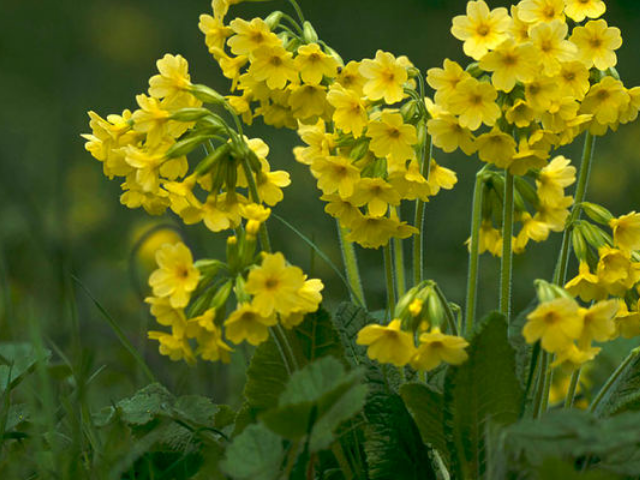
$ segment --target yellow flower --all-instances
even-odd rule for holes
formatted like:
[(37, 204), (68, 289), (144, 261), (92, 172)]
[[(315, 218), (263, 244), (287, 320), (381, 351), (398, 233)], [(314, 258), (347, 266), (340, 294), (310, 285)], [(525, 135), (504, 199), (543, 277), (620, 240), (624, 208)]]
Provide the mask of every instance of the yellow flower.
[(612, 124), (618, 121), (621, 113), (626, 110), (630, 102), (630, 97), (627, 91), (619, 80), (607, 76), (598, 83), (593, 86), (585, 98), (582, 104), (581, 113), (593, 114), (596, 121), (602, 124)]
[(573, 197), (568, 196), (566, 197), (558, 197), (550, 204), (546, 204), (541, 202), (537, 209), (537, 212), (534, 218), (547, 224), (552, 231), (557, 232), (562, 232), (565, 228), (569, 212), (568, 208), (573, 204)]
[(508, 92), (512, 90), (517, 82), (530, 82), (536, 75), (538, 70), (537, 65), (539, 60), (535, 48), (530, 44), (517, 44), (511, 39), (507, 39), (496, 48), (495, 50), (484, 55), (480, 61), (480, 68), (486, 71), (493, 72), (492, 78), (492, 82), (496, 89)]
[(174, 308), (171, 304), (170, 299), (165, 297), (148, 297), (144, 299), (151, 307), (150, 312), (159, 324), (165, 326), (171, 326), (175, 329), (182, 332), (186, 329), (186, 317), (183, 308)]
[(277, 36), (272, 32), (266, 22), (260, 18), (255, 18), (248, 22), (239, 18), (237, 18), (230, 22), (229, 26), (235, 34), (227, 42), (233, 54), (251, 56), (255, 50), (261, 47), (270, 47), (281, 46), (281, 43)]
[(508, 32), (513, 38), (517, 43), (524, 43), (529, 41), (529, 30), (530, 24), (526, 22), (521, 19), (520, 14), (519, 7), (516, 5), (512, 5), (510, 8), (512, 20), (511, 25), (508, 30)]
[(179, 361), (184, 359), (187, 363), (192, 365), (196, 363), (196, 360), (192, 350), (186, 338), (172, 335), (166, 332), (156, 331), (148, 331), (148, 339), (159, 341), (159, 350), (162, 355), (169, 356), (172, 361)]
[(531, 145), (526, 138), (521, 138), (518, 147), (518, 151), (513, 155), (511, 164), (509, 166), (509, 171), (515, 175), (525, 175), (530, 169), (539, 168), (546, 166), (549, 155), (548, 151), (542, 149), (538, 149)]
[(432, 68), (428, 70), (426, 79), (428, 84), (436, 91), (435, 98), (436, 103), (445, 103), (444, 100), (450, 96), (455, 90), (458, 84), (462, 81), (472, 77), (470, 74), (462, 69), (462, 67), (456, 62), (445, 58), (443, 68)]
[(412, 358), (416, 350), (411, 333), (401, 330), (401, 320), (394, 319), (387, 326), (375, 325), (366, 325), (358, 334), (356, 342), (359, 345), (368, 345), (367, 354), (372, 360), (376, 360), (381, 363), (390, 363), (396, 366), (401, 367), (405, 366)]
[(618, 300), (619, 308), (615, 319), (616, 331), (616, 335), (628, 339), (636, 337), (640, 335), (640, 312), (638, 309), (639, 305), (637, 303), (634, 310), (629, 311), (627, 304), (624, 300)]
[(617, 28), (608, 26), (606, 20), (598, 20), (596, 21), (590, 21), (583, 27), (577, 27), (574, 29), (570, 39), (578, 48), (578, 58), (589, 68), (594, 66), (601, 71), (615, 66), (617, 62), (616, 50), (621, 47), (622, 43), (621, 31)]
[(544, 76), (540, 76), (525, 85), (525, 98), (529, 106), (538, 112), (542, 112), (547, 110), (560, 93), (559, 86), (554, 78)]
[(430, 166), (429, 164), (430, 170), (428, 183), (430, 188), (431, 195), (437, 195), (441, 189), (450, 190), (454, 187), (457, 182), (457, 176), (455, 172), (436, 163), (435, 159), (431, 159)]
[(205, 36), (205, 42), (211, 54), (213, 53), (213, 49), (223, 49), (225, 41), (233, 32), (232, 29), (225, 25), (221, 19), (210, 16), (211, 15), (202, 14), (199, 18), (199, 22), (198, 26), (200, 30)]
[(193, 259), (190, 250), (182, 243), (173, 244), (166, 244), (159, 249), (156, 253), (156, 261), (159, 268), (152, 273), (149, 279), (149, 285), (153, 288), (153, 293), (156, 297), (169, 298), (171, 307), (176, 308), (183, 308), (187, 306), (192, 292), (196, 289), (201, 276), (199, 271), (193, 264)]
[(479, 232), (479, 253), (481, 254), (487, 251), (494, 256), (501, 256), (502, 240), (501, 232), (493, 226), (490, 220), (486, 220), (482, 222)]
[(516, 143), (513, 137), (496, 128), (489, 132), (481, 135), (477, 138), (476, 142), (479, 158), (483, 161), (494, 164), (499, 168), (508, 168), (511, 164), (516, 151)]
[(342, 198), (347, 198), (351, 196), (354, 190), (356, 182), (360, 179), (360, 173), (357, 167), (355, 167), (349, 158), (341, 156), (331, 156), (324, 159), (315, 161), (312, 167), (312, 173), (318, 180), (318, 187), (322, 190), (324, 194), (330, 194), (338, 192)]
[(581, 349), (572, 342), (567, 348), (560, 350), (556, 353), (556, 360), (551, 365), (551, 367), (556, 367), (561, 365), (575, 370), (585, 363), (594, 359), (597, 354), (602, 350), (598, 347), (591, 347), (590, 345), (586, 345)]
[(260, 310), (254, 308), (251, 304), (243, 303), (234, 311), (224, 323), (226, 337), (233, 343), (238, 344), (245, 340), (250, 344), (256, 346), (267, 340), (269, 336), (269, 332), (268, 328), (277, 324), (277, 318), (273, 313), (268, 316), (263, 316)]
[(405, 222), (400, 222), (397, 218), (379, 217), (373, 217), (369, 215), (361, 215), (354, 219), (350, 226), (351, 231), (347, 236), (347, 240), (357, 243), (366, 248), (372, 248), (376, 249), (387, 244), (392, 237), (403, 239), (409, 237), (413, 234), (419, 231), (415, 228), (410, 226)]
[(513, 124), (520, 128), (528, 127), (536, 117), (536, 112), (530, 107), (526, 101), (522, 99), (518, 99), (505, 113), (505, 117), (510, 124)]
[(175, 55), (165, 54), (164, 57), (156, 62), (159, 74), (152, 77), (149, 81), (149, 94), (156, 98), (174, 97), (185, 92), (191, 85), (187, 61), (180, 55)]
[(565, 12), (567, 16), (576, 22), (581, 22), (587, 18), (598, 18), (604, 14), (606, 10), (606, 3), (602, 0), (565, 0)]
[(338, 63), (334, 58), (323, 52), (318, 44), (312, 43), (300, 47), (297, 51), (298, 54), (295, 59), (295, 65), (299, 72), (303, 82), (316, 85), (320, 83), (324, 76), (333, 78), (337, 75)]
[(335, 109), (332, 117), (336, 127), (346, 133), (351, 133), (355, 138), (359, 138), (368, 122), (368, 117), (364, 103), (357, 91), (344, 88), (340, 83), (334, 83), (331, 86), (327, 95), (327, 100)]
[(579, 314), (582, 318), (583, 324), (583, 329), (580, 337), (577, 344), (582, 347), (588, 345), (593, 341), (604, 342), (611, 340), (615, 333), (616, 329), (614, 318), (618, 311), (618, 302), (615, 300), (608, 300), (599, 302), (587, 309), (583, 308), (579, 308)]
[(448, 154), (459, 148), (467, 155), (471, 155), (476, 151), (475, 140), (471, 131), (467, 128), (463, 128), (456, 117), (452, 115), (447, 115), (437, 118), (432, 118), (428, 120), (427, 125), (428, 131), (432, 138), (433, 144)]
[(386, 214), (390, 205), (400, 205), (400, 196), (396, 190), (391, 185), (381, 178), (361, 178), (356, 184), (352, 196), (347, 200), (355, 206), (360, 207), (367, 205), (370, 216), (378, 217)]
[(597, 269), (598, 278), (601, 285), (606, 288), (610, 294), (623, 297), (627, 290), (631, 289), (640, 278), (640, 272), (638, 269), (639, 263), (632, 263), (629, 252), (610, 247), (605, 245), (598, 250), (599, 258)]
[(383, 111), (379, 116), (369, 123), (366, 136), (371, 138), (370, 147), (371, 151), (378, 157), (383, 158), (387, 158), (391, 164), (389, 166), (391, 171), (395, 165), (403, 164), (406, 160), (412, 160), (415, 156), (415, 151), (413, 147), (417, 142), (417, 133), (415, 127), (409, 124), (405, 124), (400, 113), (394, 113), (387, 111)]
[(579, 338), (582, 332), (583, 323), (578, 311), (579, 306), (574, 300), (566, 298), (559, 298), (539, 305), (536, 309), (527, 316), (527, 322), (523, 329), (523, 335), (528, 343), (533, 343), (540, 339), (542, 348), (549, 352), (555, 352), (568, 348), (575, 339)]
[(429, 371), (434, 369), (444, 362), (453, 365), (459, 365), (468, 359), (468, 355), (464, 349), (469, 345), (464, 338), (457, 336), (442, 334), (439, 328), (435, 327), (429, 332), (420, 334), (420, 344), (415, 354), (411, 360), (411, 365), (417, 370)]
[(271, 315), (274, 311), (282, 314), (287, 315), (299, 309), (300, 299), (297, 292), (304, 286), (305, 277), (302, 270), (297, 267), (286, 265), (284, 256), (280, 253), (265, 254), (260, 266), (252, 269), (249, 273), (245, 288), (247, 293), (253, 296), (252, 306), (264, 315)]
[(538, 197), (543, 204), (549, 205), (554, 203), (560, 198), (564, 197), (564, 189), (573, 184), (575, 181), (576, 168), (570, 165), (571, 161), (563, 156), (557, 156), (545, 167), (541, 169), (536, 181)]
[(230, 6), (237, 4), (242, 2), (244, 0), (212, 0), (211, 2), (213, 11), (216, 18), (222, 19), (227, 13)]
[(219, 328), (214, 326), (213, 331), (201, 330), (196, 337), (198, 344), (196, 352), (203, 360), (216, 361), (220, 360), (224, 363), (230, 363), (230, 357), (229, 352), (234, 351), (222, 340), (222, 333)]
[(629, 252), (640, 249), (640, 215), (634, 211), (630, 213), (614, 219), (610, 220), (609, 225), (613, 229), (614, 244), (616, 247)]
[(488, 126), (493, 126), (501, 114), (500, 108), (495, 102), (497, 98), (497, 93), (494, 87), (489, 83), (485, 82), (481, 82), (473, 78), (469, 78), (459, 83), (454, 91), (448, 99), (448, 103), (451, 113), (459, 116), (459, 123), (464, 128), (468, 128), (472, 131), (478, 130), (482, 123)]
[(359, 209), (348, 201), (344, 200), (338, 195), (333, 194), (331, 195), (323, 195), (321, 199), (328, 202), (324, 209), (326, 213), (340, 220), (341, 225), (351, 228), (352, 224), (358, 220), (359, 220), (362, 215)]
[(554, 20), (559, 20), (564, 21), (564, 0), (523, 0), (518, 4), (519, 12), (519, 16), (524, 22), (533, 23), (550, 22)]
[(187, 208), (180, 212), (180, 216), (187, 225), (196, 223), (203, 221), (206, 227), (213, 232), (218, 232), (237, 227), (240, 223), (240, 205), (247, 202), (246, 198), (238, 194), (229, 194), (226, 192), (218, 195), (214, 194), (209, 195), (205, 203), (199, 208), (196, 206)]
[(134, 124), (133, 128), (137, 131), (142, 132), (147, 134), (147, 143), (154, 145), (160, 143), (167, 134), (167, 124), (171, 114), (168, 110), (164, 109), (161, 103), (155, 98), (142, 94), (135, 96), (140, 109), (133, 112), (132, 117)]
[(299, 86), (291, 86), (291, 93), (288, 99), (288, 104), (292, 110), (292, 114), (296, 119), (303, 120), (314, 119), (320, 116), (325, 112), (327, 105), (327, 100), (326, 89), (323, 85), (308, 84), (304, 84)]
[(573, 296), (579, 296), (583, 301), (588, 302), (594, 300), (599, 300), (604, 298), (608, 295), (606, 291), (599, 283), (598, 276), (592, 273), (591, 273), (589, 265), (585, 261), (581, 261), (579, 267), (579, 271), (578, 275), (569, 281), (564, 288)]
[(572, 97), (579, 101), (583, 100), (590, 88), (589, 71), (585, 65), (579, 61), (563, 62), (560, 71), (556, 79), (559, 84), (560, 89), (564, 94)]
[(490, 11), (484, 0), (468, 1), (466, 11), (467, 15), (456, 16), (453, 20), (451, 31), (454, 37), (464, 42), (463, 47), (464, 53), (478, 61), (490, 50), (496, 47), (507, 38), (507, 31), (511, 22), (506, 8), (497, 8)]
[(293, 61), (292, 54), (279, 45), (274, 46), (263, 46), (253, 51), (254, 57), (248, 72), (255, 80), (260, 82), (265, 81), (267, 85), (270, 89), (283, 89), (288, 81), (295, 82), (298, 80), (298, 74)]
[(363, 87), (363, 92), (367, 99), (374, 101), (384, 99), (385, 103), (390, 104), (397, 103), (405, 97), (403, 87), (408, 78), (408, 76), (405, 63), (390, 53), (377, 50), (375, 60), (364, 59), (359, 67), (359, 72), (366, 80)]
[(520, 222), (522, 222), (522, 227), (516, 238), (514, 245), (514, 252), (518, 253), (523, 251), (530, 239), (539, 242), (545, 241), (548, 237), (549, 233), (549, 225), (534, 218), (527, 212), (523, 212), (520, 218)]
[(575, 59), (577, 51), (577, 46), (565, 39), (568, 32), (568, 28), (567, 24), (559, 20), (554, 20), (547, 23), (541, 23), (536, 25), (531, 28), (530, 33), (531, 40), (537, 52), (537, 57), (543, 68), (542, 71), (546, 76), (556, 76), (560, 71), (562, 62), (570, 61)]
[(355, 61), (351, 61), (341, 69), (336, 78), (336, 82), (344, 87), (345, 89), (355, 91), (360, 96), (362, 96), (364, 86), (367, 80), (360, 74), (360, 63)]

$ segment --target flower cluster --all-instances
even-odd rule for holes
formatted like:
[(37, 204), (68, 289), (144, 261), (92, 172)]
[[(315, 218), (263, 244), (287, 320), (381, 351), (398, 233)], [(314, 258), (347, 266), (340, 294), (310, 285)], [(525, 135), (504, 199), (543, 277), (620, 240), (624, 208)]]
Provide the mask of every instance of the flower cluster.
[[(220, 116), (202, 107), (203, 102), (224, 105), (224, 99), (206, 87), (191, 83), (186, 59), (168, 54), (156, 63), (160, 73), (149, 80), (149, 96), (142, 94), (136, 97), (140, 108), (132, 113), (126, 109), (122, 115), (110, 115), (105, 119), (90, 111), (92, 134), (84, 135), (87, 150), (97, 159), (103, 162), (104, 172), (109, 178), (125, 177), (121, 202), (130, 208), (143, 207), (149, 214), (160, 215), (169, 208), (187, 224), (203, 223), (210, 231), (217, 232), (238, 227), (244, 217), (242, 206), (267, 204), (272, 207), (283, 199), (282, 188), (290, 184), (289, 173), (282, 171), (272, 171), (267, 160), (269, 147), (260, 139), (248, 139), (230, 128)], [(204, 152), (191, 170), (187, 155), (195, 156), (194, 149), (201, 144)], [(238, 188), (248, 190), (251, 194), (239, 192)]]
[(448, 327), (452, 329), (452, 316), (449, 305), (445, 303), (437, 292), (438, 287), (432, 281), (426, 281), (406, 293), (396, 307), (394, 319), (386, 326), (374, 324), (365, 326), (358, 334), (357, 343), (368, 346), (367, 353), (370, 358), (382, 363), (390, 363), (398, 367), (409, 365), (417, 371), (431, 371), (443, 363), (458, 365), (464, 362), (468, 357), (465, 349), (469, 344), (464, 338), (455, 334), (441, 333), (448, 320)]
[[(466, 14), (454, 18), (451, 32), (462, 43), (465, 54), (474, 60), (465, 68), (450, 60), (445, 60), (443, 67), (428, 70), (427, 81), (435, 91), (434, 101), (427, 101), (431, 118), (428, 122), (428, 131), (432, 136), (434, 145), (448, 153), (460, 148), (467, 156), (476, 152), (482, 161), (517, 176), (532, 172), (539, 183), (565, 181), (554, 186), (569, 186), (570, 170), (564, 167), (564, 179), (538, 178), (563, 165), (558, 161), (549, 162), (552, 150), (570, 143), (585, 130), (599, 136), (637, 118), (640, 105), (640, 88), (626, 89), (614, 68), (617, 62), (616, 51), (622, 44), (620, 31), (598, 18), (605, 12), (605, 4), (600, 0), (522, 0), (508, 11), (504, 8), (490, 9), (483, 0), (468, 2)], [(560, 231), (571, 200), (554, 187), (554, 199), (540, 192), (533, 203), (537, 213), (515, 216), (523, 227), (513, 250), (522, 250), (528, 239), (539, 241), (545, 239), (549, 231)], [(498, 253), (501, 239), (489, 222), (483, 226), (486, 249)], [(572, 29), (568, 19), (577, 22)]]
[[(154, 295), (147, 298), (152, 314), (160, 325), (170, 327), (171, 331), (149, 331), (149, 338), (160, 342), (160, 352), (174, 360), (184, 360), (192, 365), (198, 356), (204, 360), (229, 362), (231, 349), (227, 341), (237, 345), (245, 341), (255, 346), (267, 340), (270, 328), (279, 324), (288, 329), (300, 324), (306, 314), (317, 310), (321, 301), (322, 281), (308, 278), (298, 267), (287, 264), (282, 253), (264, 254), (258, 259), (255, 255), (255, 239), (249, 226), (242, 238), (230, 237), (227, 247), (227, 263), (214, 260), (200, 260), (194, 263), (190, 250), (182, 243), (163, 245), (156, 253), (157, 268), (148, 279)], [(227, 308), (232, 292), (236, 299), (234, 310), (227, 316)]]
[(255, 18), (249, 21), (237, 18), (225, 24), (228, 3), (213, 2), (214, 14), (200, 16), (200, 29), (205, 35), (206, 44), (225, 75), (232, 81), (233, 94), (226, 99), (246, 123), (260, 116), (267, 125), (296, 129), (307, 146), (294, 149), (297, 161), (309, 166), (326, 203), (326, 212), (340, 220), (341, 226), (350, 230), (347, 239), (368, 248), (377, 248), (387, 244), (391, 238), (407, 238), (418, 231), (398, 217), (401, 200), (427, 201), (441, 189), (451, 189), (457, 180), (454, 173), (426, 158), (426, 121), (428, 113), (415, 81), (421, 82), (420, 74), (406, 57), (378, 51), (374, 59), (344, 63), (337, 53), (320, 40), (308, 21), (301, 24), (278, 11), (265, 19)]

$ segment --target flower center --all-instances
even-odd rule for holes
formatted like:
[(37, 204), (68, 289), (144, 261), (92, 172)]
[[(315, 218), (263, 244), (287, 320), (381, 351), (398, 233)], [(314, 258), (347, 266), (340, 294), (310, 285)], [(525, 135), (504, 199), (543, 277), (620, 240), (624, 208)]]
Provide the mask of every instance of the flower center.
[(484, 24), (479, 25), (477, 29), (477, 34), (482, 37), (486, 37), (490, 32), (490, 27), (486, 24), (482, 23)]

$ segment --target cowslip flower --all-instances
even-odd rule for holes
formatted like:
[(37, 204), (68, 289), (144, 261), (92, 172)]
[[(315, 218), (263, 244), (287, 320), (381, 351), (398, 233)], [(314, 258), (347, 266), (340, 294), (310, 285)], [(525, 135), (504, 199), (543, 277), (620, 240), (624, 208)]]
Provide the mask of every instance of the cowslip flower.
[(564, 20), (564, 0), (522, 0), (518, 5), (520, 18), (525, 22), (535, 24), (543, 22), (551, 22), (555, 20)]
[(632, 251), (640, 249), (640, 214), (633, 212), (610, 220), (609, 225), (613, 231), (614, 245), (623, 250)]
[(296, 82), (298, 78), (298, 72), (295, 67), (292, 54), (279, 45), (273, 46), (264, 46), (253, 51), (254, 58), (249, 69), (249, 73), (257, 82), (265, 81), (267, 85), (270, 89), (278, 90), (283, 89), (288, 82)]
[(182, 243), (170, 244), (163, 245), (156, 253), (156, 261), (159, 268), (152, 273), (149, 279), (149, 285), (152, 287), (154, 296), (159, 297), (168, 297), (172, 308), (183, 308), (187, 306), (192, 292), (196, 289), (201, 276), (199, 271), (193, 264), (192, 252)]
[(370, 100), (375, 101), (383, 99), (388, 104), (393, 104), (398, 102), (404, 98), (404, 94), (403, 87), (408, 78), (406, 66), (401, 60), (390, 53), (378, 50), (374, 60), (364, 59), (359, 67), (359, 72), (366, 80), (363, 86), (363, 93)]
[(460, 125), (473, 131), (477, 130), (483, 123), (488, 126), (493, 126), (501, 114), (500, 107), (494, 102), (497, 98), (497, 92), (491, 84), (486, 82), (481, 82), (472, 77), (459, 83), (448, 99), (448, 103), (451, 113), (459, 116)]
[(573, 299), (565, 298), (559, 298), (554, 300), (540, 304), (536, 309), (527, 316), (527, 322), (523, 329), (523, 335), (528, 343), (534, 343), (537, 339), (541, 341), (542, 348), (549, 352), (555, 352), (567, 348), (574, 340), (579, 338), (582, 332), (583, 323), (578, 311), (579, 306)]
[(493, 51), (486, 54), (480, 61), (480, 68), (486, 71), (493, 72), (492, 79), (493, 85), (499, 90), (510, 92), (518, 81), (523, 82), (531, 81), (536, 75), (538, 70), (537, 65), (539, 58), (534, 47), (530, 44), (517, 44), (511, 39), (507, 39), (502, 43)]
[(590, 21), (583, 27), (576, 27), (569, 40), (578, 47), (578, 58), (589, 68), (594, 66), (601, 71), (615, 66), (617, 62), (616, 50), (622, 46), (622, 39), (620, 30), (615, 27), (608, 27), (606, 20), (598, 20), (596, 21)]
[(346, 133), (351, 133), (355, 138), (359, 138), (362, 134), (368, 122), (368, 117), (365, 106), (360, 95), (355, 91), (344, 87), (339, 83), (333, 83), (330, 88), (326, 98), (329, 104), (335, 108), (333, 115), (333, 120), (336, 127)]
[(367, 345), (367, 354), (372, 360), (376, 360), (382, 363), (390, 363), (396, 366), (401, 367), (409, 363), (416, 351), (412, 334), (401, 329), (401, 321), (398, 319), (393, 319), (387, 326), (377, 325), (368, 325), (359, 331), (356, 342), (358, 345)]
[(463, 47), (465, 54), (479, 61), (490, 49), (495, 48), (507, 38), (507, 31), (511, 22), (507, 10), (501, 7), (491, 10), (483, 0), (469, 1), (466, 8), (467, 15), (456, 16), (453, 20), (451, 31), (454, 37), (464, 42)]
[(325, 76), (332, 78), (336, 76), (338, 68), (338, 62), (332, 57), (323, 52), (318, 44), (312, 43), (313, 44), (304, 45), (298, 48), (295, 60), (295, 65), (300, 74), (302, 81), (308, 83), (316, 85), (320, 83)]
[(468, 357), (465, 348), (470, 344), (463, 338), (458, 336), (442, 334), (439, 328), (435, 327), (430, 332), (422, 333), (419, 338), (420, 344), (415, 354), (411, 360), (411, 365), (417, 370), (429, 371), (434, 369), (444, 362), (453, 365), (459, 365), (466, 361)]
[(274, 313), (266, 316), (258, 309), (248, 303), (243, 303), (233, 312), (230, 315), (224, 322), (226, 338), (232, 342), (238, 344), (245, 340), (250, 344), (256, 346), (265, 341), (269, 336), (269, 332), (268, 328), (277, 324), (277, 319)]
[(413, 147), (417, 142), (417, 134), (416, 129), (413, 125), (405, 124), (401, 114), (387, 111), (383, 111), (380, 116), (369, 123), (366, 136), (371, 138), (370, 149), (377, 157), (386, 158), (392, 163), (398, 164), (405, 161), (414, 158), (415, 152)]

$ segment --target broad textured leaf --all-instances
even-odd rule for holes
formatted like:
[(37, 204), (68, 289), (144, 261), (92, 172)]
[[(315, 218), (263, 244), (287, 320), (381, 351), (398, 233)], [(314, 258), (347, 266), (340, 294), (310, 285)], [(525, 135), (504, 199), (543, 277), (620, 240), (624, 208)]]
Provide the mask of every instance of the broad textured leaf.
[(271, 430), (291, 440), (297, 440), (308, 434), (310, 435), (310, 447), (313, 451), (324, 448), (334, 439), (332, 434), (339, 424), (351, 417), (361, 410), (366, 396), (366, 387), (358, 384), (362, 377), (361, 371), (353, 371), (346, 373), (343, 364), (333, 357), (324, 357), (293, 374), (279, 400), (278, 408), (266, 412), (261, 418)]
[(640, 410), (640, 356), (637, 356), (629, 365), (615, 382), (599, 403), (595, 413), (599, 416), (607, 416), (628, 411)]
[(117, 408), (123, 421), (128, 424), (137, 425), (143, 425), (149, 422), (159, 415), (170, 415), (173, 403), (175, 399), (161, 384), (153, 383), (139, 391), (131, 398), (122, 400), (117, 403)]
[(274, 340), (270, 337), (268, 341), (260, 345), (255, 351), (247, 371), (247, 382), (244, 389), (244, 397), (247, 401), (254, 415), (266, 410), (277, 406), (279, 397), (284, 390), (289, 376), (289, 374)]
[(367, 422), (365, 429), (365, 450), (367, 458), (369, 480), (389, 480), (393, 479), (414, 480), (436, 479), (429, 457), (429, 452), (423, 442), (417, 427), (406, 407), (401, 397), (395, 394), (376, 394), (370, 396), (365, 406), (365, 415)]
[(424, 442), (439, 451), (443, 457), (448, 457), (447, 442), (444, 430), (444, 399), (442, 394), (431, 387), (421, 383), (406, 383), (400, 389), (400, 394), (413, 418), (420, 432), (422, 438)]
[(508, 335), (509, 341), (516, 351), (516, 372), (523, 388), (525, 388), (527, 383), (530, 379), (531, 362), (533, 350), (533, 346), (527, 343), (522, 333), (523, 328), (527, 321), (527, 315), (535, 309), (538, 303), (537, 298), (534, 298), (524, 310), (519, 313), (516, 317), (511, 320), (508, 327)]
[(565, 462), (558, 459), (549, 458), (543, 462), (541, 466), (536, 470), (537, 480), (551, 480), (555, 479), (562, 480), (613, 480), (622, 478), (609, 472), (598, 471), (588, 472), (584, 472), (574, 466), (573, 463)]
[(516, 375), (515, 352), (509, 343), (507, 337), (507, 324), (503, 315), (494, 313), (482, 320), (471, 339), (468, 349), (469, 359), (461, 366), (449, 368), (445, 381), (445, 424), (448, 436), (452, 439), (449, 449), (452, 457), (452, 464), (461, 469), (456, 475), (463, 478), (482, 478), (486, 465), (485, 434), (490, 426), (511, 424), (516, 421), (521, 407), (523, 392)]
[(237, 480), (276, 480), (284, 455), (281, 438), (261, 424), (253, 424), (244, 429), (242, 433), (234, 439), (227, 449), (225, 458), (221, 466), (227, 475)]
[(214, 425), (216, 415), (218, 411), (218, 407), (209, 399), (203, 396), (191, 395), (179, 397), (174, 404), (173, 409), (172, 416), (177, 417), (178, 415), (181, 419), (186, 420), (197, 426), (208, 426), (210, 427)]
[(363, 363), (370, 363), (366, 354), (366, 347), (356, 344), (357, 333), (365, 326), (370, 323), (377, 323), (368, 313), (367, 311), (360, 307), (346, 302), (339, 305), (334, 316), (335, 325), (347, 353), (347, 357), (352, 364), (359, 365)]
[(329, 355), (339, 359), (344, 358), (344, 349), (342, 345), (340, 337), (332, 321), (330, 314), (324, 308), (320, 308), (315, 312), (307, 315), (302, 323), (293, 330), (297, 343), (297, 350), (299, 362), (304, 364)]

